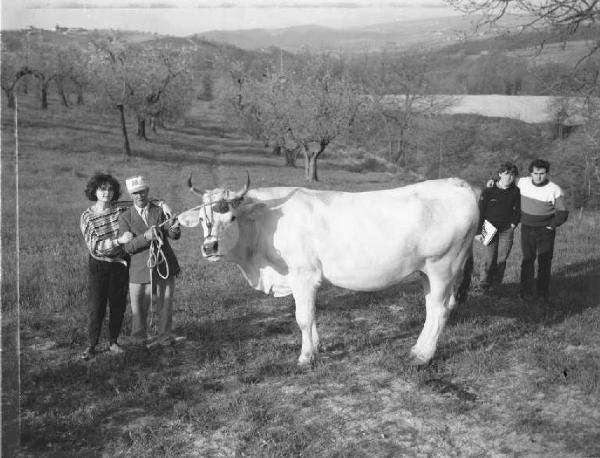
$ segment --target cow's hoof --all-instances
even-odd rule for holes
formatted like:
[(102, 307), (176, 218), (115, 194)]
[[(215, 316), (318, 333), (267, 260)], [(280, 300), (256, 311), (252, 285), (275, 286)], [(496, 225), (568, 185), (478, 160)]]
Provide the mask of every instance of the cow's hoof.
[(408, 358), (408, 362), (410, 366), (416, 366), (420, 367), (425, 366), (429, 364), (431, 360), (431, 358), (426, 358), (422, 356), (415, 353), (411, 352)]
[(315, 360), (314, 356), (309, 357), (302, 355), (301, 355), (298, 360), (297, 365), (300, 367), (304, 368), (308, 368), (312, 366)]

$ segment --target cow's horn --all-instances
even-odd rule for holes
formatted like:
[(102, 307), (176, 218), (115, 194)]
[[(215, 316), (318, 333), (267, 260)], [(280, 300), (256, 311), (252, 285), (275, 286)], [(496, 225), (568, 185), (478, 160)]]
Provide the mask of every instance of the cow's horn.
[(204, 192), (196, 188), (192, 185), (192, 174), (191, 171), (187, 181), (187, 184), (190, 189), (190, 191), (202, 197), (204, 193)]
[(244, 187), (243, 189), (236, 193), (236, 199), (242, 199), (248, 191), (250, 187), (250, 180), (249, 173), (247, 170), (247, 182)]

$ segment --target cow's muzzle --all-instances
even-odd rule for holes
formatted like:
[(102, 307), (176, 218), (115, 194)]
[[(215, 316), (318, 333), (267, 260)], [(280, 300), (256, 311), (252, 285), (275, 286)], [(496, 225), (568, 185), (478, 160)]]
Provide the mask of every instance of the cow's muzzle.
[(203, 244), (202, 249), (204, 256), (211, 260), (216, 260), (216, 258), (220, 257), (218, 240), (212, 237), (208, 237), (210, 238), (205, 239)]

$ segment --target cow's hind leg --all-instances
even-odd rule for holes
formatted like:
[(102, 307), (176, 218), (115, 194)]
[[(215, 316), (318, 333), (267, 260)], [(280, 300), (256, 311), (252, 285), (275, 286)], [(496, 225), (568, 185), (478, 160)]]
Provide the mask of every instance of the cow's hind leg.
[(436, 350), (438, 339), (445, 326), (449, 313), (455, 302), (455, 299), (452, 293), (452, 283), (446, 280), (446, 275), (440, 276), (435, 274), (429, 273), (429, 275), (422, 275), (422, 282), (425, 295), (426, 317), (424, 326), (422, 331), (418, 338), (417, 343), (411, 348), (411, 355), (412, 363), (418, 365), (423, 365), (428, 363), (432, 358)]
[(290, 283), (296, 307), (295, 312), (296, 320), (302, 335), (302, 344), (301, 353), (298, 360), (298, 365), (304, 366), (312, 363), (318, 350), (319, 340), (316, 326), (315, 307), (316, 291), (318, 285), (310, 275), (300, 275), (290, 279)]

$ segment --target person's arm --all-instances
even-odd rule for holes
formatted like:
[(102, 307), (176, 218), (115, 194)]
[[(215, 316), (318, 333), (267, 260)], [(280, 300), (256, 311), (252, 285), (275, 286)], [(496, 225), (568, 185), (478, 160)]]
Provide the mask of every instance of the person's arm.
[(548, 228), (553, 230), (563, 224), (567, 220), (569, 213), (564, 202), (564, 198), (561, 194), (555, 201), (554, 208), (555, 206), (555, 213), (553, 221)]
[(119, 244), (117, 238), (111, 238), (101, 239), (97, 234), (93, 225), (85, 213), (81, 215), (80, 222), (80, 226), (88, 251), (94, 256), (105, 257), (114, 255), (119, 252)]
[(479, 219), (477, 232), (480, 233), (482, 228), (485, 217), (485, 213), (487, 208), (489, 197), (489, 191), (490, 187), (482, 190), (478, 204), (479, 210)]
[[(123, 250), (130, 255), (135, 254), (148, 248), (150, 244), (150, 240), (152, 239), (151, 232), (151, 228), (149, 230), (143, 233), (138, 235), (134, 235), (131, 239), (122, 245)], [(119, 235), (122, 236), (128, 233), (135, 234), (128, 221), (122, 214), (119, 218)]]
[(157, 204), (161, 209), (167, 219), (171, 219), (172, 218), (174, 214), (171, 208), (162, 200), (158, 200)]
[(521, 214), (521, 199), (520, 192), (519, 188), (515, 186), (516, 188), (512, 211), (513, 211), (511, 224), (513, 228), (516, 228), (520, 222)]
[(164, 222), (163, 229), (163, 233), (168, 237), (174, 240), (178, 240), (181, 235), (181, 230), (179, 224), (177, 220), (172, 221), (172, 212), (169, 207), (164, 204), (171, 214), (167, 214), (161, 207), (161, 211), (159, 220), (161, 224)]

